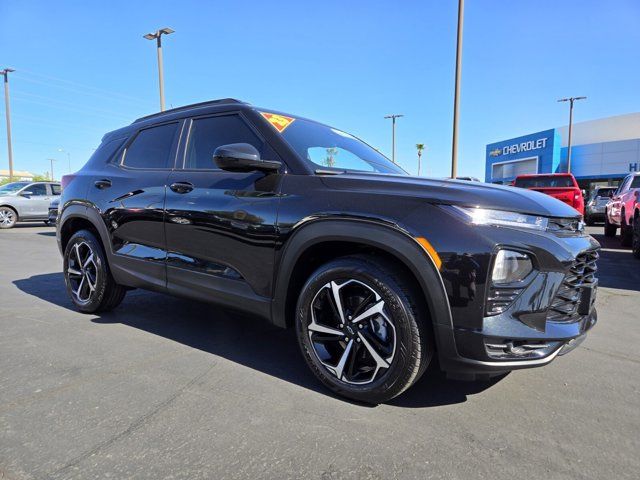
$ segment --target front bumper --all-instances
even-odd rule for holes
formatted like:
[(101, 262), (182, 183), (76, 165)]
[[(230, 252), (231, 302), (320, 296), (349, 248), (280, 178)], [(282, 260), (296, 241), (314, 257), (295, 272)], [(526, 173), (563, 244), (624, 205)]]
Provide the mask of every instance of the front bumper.
[[(453, 325), (438, 323), (434, 327), (441, 368), (453, 377), (470, 379), (493, 376), (516, 369), (536, 367), (548, 364), (558, 356), (567, 353), (578, 345), (597, 321), (597, 312), (594, 306), (597, 284), (593, 277), (596, 254), (599, 244), (588, 235), (581, 235), (562, 237), (545, 233), (537, 234), (509, 231), (505, 228), (489, 231), (493, 245), (508, 249), (513, 248), (530, 252), (536, 259), (538, 273), (507, 309), (498, 315), (485, 316), (473, 321), (470, 308), (452, 308)], [(573, 302), (574, 312), (566, 317), (558, 316), (556, 308), (561, 291), (574, 276), (578, 258), (590, 258), (589, 263), (591, 283), (582, 284), (572, 290), (580, 299)], [(478, 284), (478, 296), (486, 294), (486, 290)], [(484, 308), (476, 304), (475, 312)]]

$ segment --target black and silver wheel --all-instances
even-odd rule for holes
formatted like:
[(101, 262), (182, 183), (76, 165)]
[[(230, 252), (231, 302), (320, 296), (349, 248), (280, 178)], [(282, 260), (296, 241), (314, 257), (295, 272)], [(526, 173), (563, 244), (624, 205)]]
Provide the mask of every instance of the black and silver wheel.
[(604, 233), (605, 237), (608, 237), (612, 238), (616, 236), (617, 228), (617, 226), (609, 222), (608, 214), (605, 213), (605, 218)]
[(366, 256), (354, 256), (337, 259), (322, 266), (310, 277), (303, 288), (297, 305), (296, 325), (299, 343), (306, 361), (317, 377), (327, 386), (338, 394), (357, 400), (372, 403), (384, 402), (398, 395), (411, 386), (420, 376), (429, 363), (433, 350), (430, 344), (427, 329), (418, 306), (418, 295), (402, 271), (392, 263)]
[(92, 313), (111, 310), (117, 306), (123, 299), (126, 291), (122, 286), (116, 284), (108, 269), (107, 261), (100, 243), (92, 233), (86, 230), (81, 230), (72, 236), (65, 249), (63, 267), (67, 291), (72, 301), (81, 312)]
[(0, 208), (0, 229), (9, 229), (14, 227), (18, 219), (18, 216), (15, 210), (10, 207), (4, 206)]

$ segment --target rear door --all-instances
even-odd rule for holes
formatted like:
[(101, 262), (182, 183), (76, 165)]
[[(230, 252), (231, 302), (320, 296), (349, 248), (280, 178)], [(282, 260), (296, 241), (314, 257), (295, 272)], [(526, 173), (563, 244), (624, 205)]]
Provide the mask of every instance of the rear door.
[(237, 304), (238, 297), (243, 297), (248, 305), (258, 313), (267, 306), (266, 299), (271, 296), (275, 247), (278, 195), (282, 176), (278, 173), (247, 172), (239, 173), (219, 170), (213, 161), (213, 153), (218, 146), (234, 143), (248, 143), (257, 148), (263, 159), (278, 160), (276, 154), (246, 118), (239, 113), (227, 113), (192, 119), (185, 127), (184, 141), (178, 157), (179, 168), (171, 173), (168, 180), (165, 223), (168, 255), (167, 262), (168, 289), (198, 298), (214, 299), (221, 304)]
[(116, 272), (129, 285), (164, 289), (166, 285), (166, 246), (163, 220), (166, 185), (168, 176), (174, 166), (177, 145), (183, 121), (175, 121), (144, 128), (131, 135), (114, 159), (96, 172), (89, 187), (89, 198), (98, 210), (109, 233), (110, 249), (114, 255), (111, 261)]

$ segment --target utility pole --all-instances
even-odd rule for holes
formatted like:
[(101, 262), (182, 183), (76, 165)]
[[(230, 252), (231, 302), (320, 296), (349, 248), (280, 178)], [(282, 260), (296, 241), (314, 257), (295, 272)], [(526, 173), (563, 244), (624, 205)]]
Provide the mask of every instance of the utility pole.
[(402, 114), (390, 114), (392, 115), (387, 115), (383, 118), (387, 119), (391, 119), (392, 121), (392, 161), (395, 165), (395, 150), (396, 152), (395, 145), (395, 131), (396, 119), (405, 116)]
[(168, 35), (175, 32), (170, 28), (164, 28), (160, 29), (153, 33), (148, 33), (142, 37), (149, 40), (155, 39), (157, 43), (157, 50), (158, 68), (159, 82), (160, 104), (160, 110), (165, 111), (164, 89), (163, 66), (162, 49), (162, 45), (161, 38), (163, 34)]
[(457, 37), (456, 60), (455, 77), (454, 100), (453, 138), (452, 139), (452, 155), (451, 178), (456, 178), (457, 174), (457, 155), (458, 133), (459, 101), (462, 64), (463, 22), (464, 24), (464, 0), (459, 0), (458, 9)]
[(9, 173), (9, 181), (12, 182), (13, 180), (13, 158), (12, 151), (11, 128), (10, 108), (8, 74), (16, 70), (10, 68), (6, 68), (0, 71), (4, 78), (5, 111), (6, 117), (6, 123), (7, 141), (8, 151)]
[(53, 163), (58, 160), (50, 158), (46, 160), (49, 160), (50, 162), (50, 180), (53, 181), (54, 181), (54, 174)]
[(588, 98), (585, 96), (578, 97), (572, 97), (560, 99), (559, 98), (558, 102), (569, 102), (570, 104), (568, 136), (567, 173), (571, 173), (571, 153), (572, 131), (572, 122), (574, 102), (578, 100), (582, 100)]

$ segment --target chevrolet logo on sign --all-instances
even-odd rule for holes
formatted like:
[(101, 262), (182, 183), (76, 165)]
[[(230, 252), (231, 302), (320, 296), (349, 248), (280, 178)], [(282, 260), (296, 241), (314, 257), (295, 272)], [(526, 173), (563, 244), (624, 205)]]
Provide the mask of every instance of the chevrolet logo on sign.
[(497, 157), (497, 156), (501, 155), (502, 151), (502, 149), (498, 148), (495, 149), (489, 152), (489, 155), (493, 157)]

